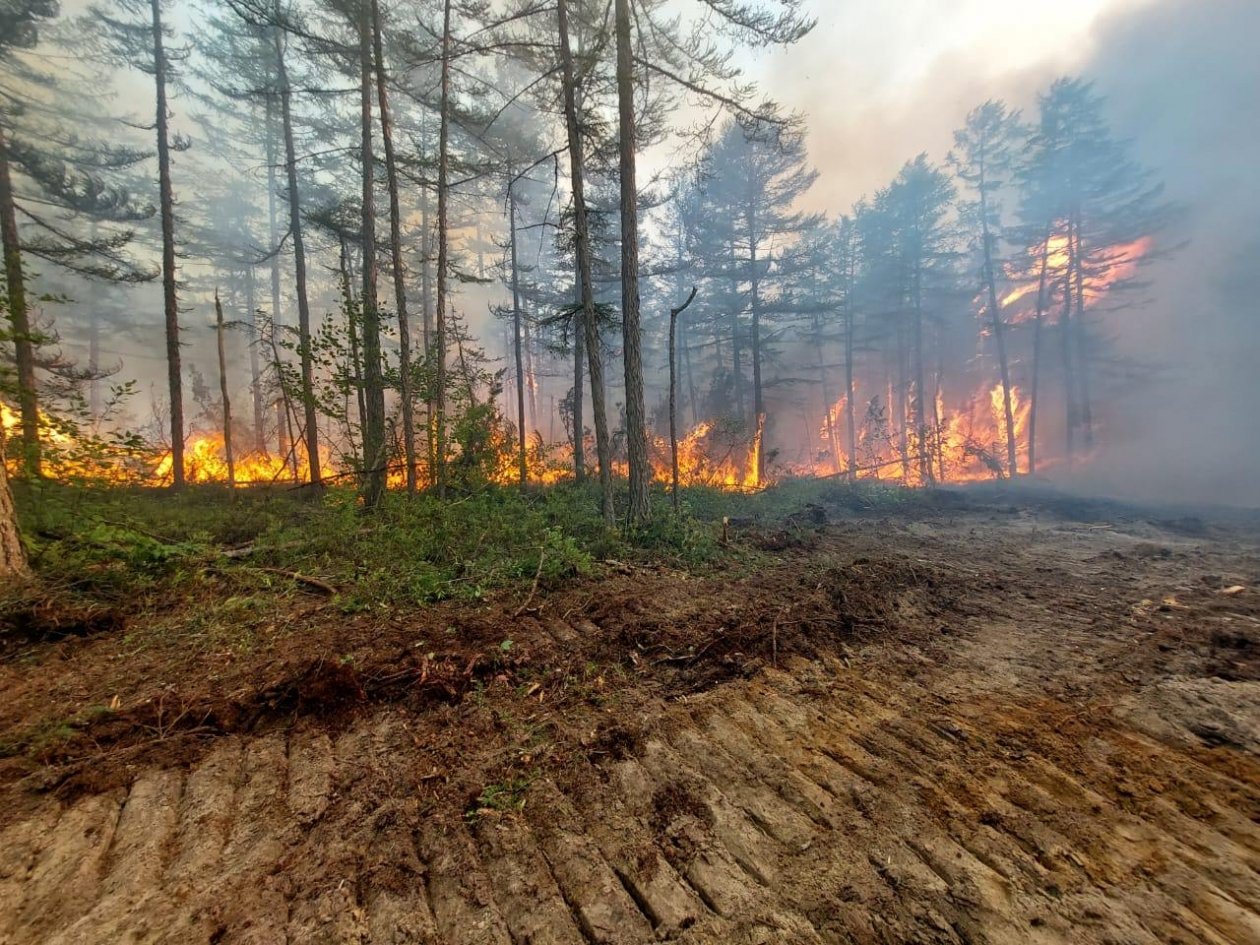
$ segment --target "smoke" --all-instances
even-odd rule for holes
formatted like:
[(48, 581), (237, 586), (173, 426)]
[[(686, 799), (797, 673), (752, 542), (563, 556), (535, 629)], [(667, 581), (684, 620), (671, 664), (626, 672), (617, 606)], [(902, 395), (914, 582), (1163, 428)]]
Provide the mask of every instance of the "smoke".
[(1149, 365), (1149, 377), (1137, 379), (1109, 430), (1109, 445), (1082, 481), (1104, 490), (1140, 496), (1260, 505), (1260, 439), (1256, 435), (1260, 406), (1260, 312), (1254, 277), (1260, 253), (1260, 97), (1260, 60), (1255, 56), (1254, 38), (1260, 35), (1260, 5), (1251, 0), (1167, 0), (1131, 16), (1114, 17), (1098, 25), (1093, 56), (1083, 69), (1107, 96), (1117, 131), (1133, 139), (1138, 156), (1166, 182), (1168, 196), (1186, 210), (1173, 235), (1189, 242), (1174, 255), (1150, 266), (1146, 301), (1116, 315), (1119, 351)]
[(1105, 361), (1096, 366), (1100, 391), (1110, 397), (1098, 454), (1070, 474), (1058, 470), (1059, 481), (1083, 489), (1136, 498), (1260, 505), (1260, 320), (1255, 274), (1260, 254), (1260, 58), (1255, 55), (1255, 37), (1260, 36), (1260, 4), (1252, 0), (1129, 0), (1091, 21), (1085, 11), (1051, 4), (1061, 19), (1083, 24), (1076, 33), (1041, 23), (1041, 39), (1025, 30), (995, 45), (992, 31), (1014, 26), (990, 6), (997, 22), (954, 41), (929, 34), (953, 29), (947, 18), (978, 4), (950, 4), (948, 13), (893, 4), (887, 14), (886, 33), (908, 19), (922, 20), (907, 53), (872, 20), (857, 42), (853, 11), (828, 12), (817, 36), (766, 69), (766, 87), (809, 117), (809, 151), (822, 176), (808, 198), (809, 208), (836, 213), (891, 180), (902, 163), (922, 150), (941, 161), (969, 109), (992, 97), (1033, 114), (1036, 93), (1061, 74), (1079, 74), (1095, 81), (1118, 135), (1131, 139), (1136, 159), (1153, 169), (1183, 213), (1161, 237), (1160, 250), (1186, 244), (1143, 270), (1146, 286), (1129, 294), (1126, 308), (1106, 314), (1102, 331), (1112, 339)]

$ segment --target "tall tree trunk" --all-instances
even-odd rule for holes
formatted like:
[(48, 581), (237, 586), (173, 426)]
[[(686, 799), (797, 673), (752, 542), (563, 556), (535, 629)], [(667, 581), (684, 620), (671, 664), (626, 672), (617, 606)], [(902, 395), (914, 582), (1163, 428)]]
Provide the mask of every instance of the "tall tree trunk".
[(279, 28), (274, 28), (273, 35), (277, 74), (280, 86), (281, 120), (284, 143), (290, 226), (294, 252), (295, 280), (298, 306), (301, 389), (304, 416), (303, 431), (307, 455), (308, 477), (311, 487), (317, 487), (322, 484), (319, 453), (319, 440), (314, 389), (310, 307), (308, 298), (306, 258), (302, 227), (301, 206), (291, 108), (291, 90), (288, 78), (281, 32)]
[(528, 479), (528, 469), (526, 447), (524, 366), (522, 332), (522, 318), (519, 287), (515, 191), (509, 182), (508, 193), (509, 205), (511, 284), (513, 311), (513, 346), (516, 375), (518, 437), (518, 469), (520, 486), (525, 489)]
[(156, 131), (159, 177), (160, 217), (162, 237), (162, 274), (170, 412), (170, 428), (172, 459), (172, 489), (179, 490), (185, 486), (183, 394), (177, 294), (174, 228), (174, 201), (171, 175), (168, 118), (166, 62), (160, 0), (151, 0), (154, 76), (156, 96)]
[(217, 286), (214, 293), (214, 301), (216, 317), (216, 337), (223, 423), (224, 449), (227, 467), (229, 487), (234, 488), (236, 484), (235, 463), (232, 435), (232, 421), (224, 337), (225, 325), (222, 306)]
[(1027, 438), (1028, 450), (1027, 469), (1029, 476), (1036, 473), (1036, 423), (1038, 414), (1043, 324), (1047, 302), (1046, 295), (1049, 253), (1048, 246), (1052, 226), (1048, 224), (1044, 234), (1036, 307), (1034, 317), (1034, 331)]
[(439, 498), (444, 498), (446, 493), (446, 445), (447, 323), (446, 311), (447, 301), (448, 235), (449, 169), (450, 56), (452, 0), (444, 0), (440, 92), (440, 117), (438, 167), (438, 237), (435, 340), (436, 382), (434, 407), (436, 482)]
[(254, 451), (260, 454), (265, 453), (264, 422), (264, 406), (262, 389), (261, 368), (258, 347), (260, 342), (257, 319), (254, 266), (248, 265), (246, 269), (246, 306), (248, 310), (248, 323), (250, 327), (249, 359), (250, 365), (252, 408), (254, 431)]
[(375, 166), (373, 142), (373, 39), (372, 5), (366, 0), (360, 0), (359, 34), (360, 44), (360, 94), (362, 196), (361, 212), (362, 264), (362, 337), (364, 393), (366, 409), (366, 423), (363, 433), (365, 470), (361, 492), (365, 509), (376, 509), (382, 500), (387, 480), (386, 457), (384, 385), (381, 358), (379, 302), (377, 289), (378, 265), (376, 242), (375, 183)]
[[(840, 473), (840, 445), (834, 421), (833, 400), (832, 400), (825, 361), (821, 322), (819, 313), (815, 312), (812, 317), (816, 367), (824, 409), (824, 425), (828, 444), (833, 460), (834, 472)], [(807, 443), (812, 442), (813, 432), (808, 431)], [(810, 454), (814, 453), (811, 447)]]
[(89, 411), (94, 421), (100, 419), (102, 408), (100, 389), (101, 376), (100, 363), (100, 314), (97, 307), (93, 306), (89, 314), (88, 337), (89, 407)]
[(377, 91), (388, 192), (391, 260), (399, 334), (400, 390), (400, 410), (402, 422), (406, 489), (414, 495), (417, 487), (414, 413), (413, 407), (411, 338), (405, 286), (405, 269), (402, 256), (401, 219), (397, 170), (394, 153), (392, 119), (388, 101), (386, 74), (383, 50), (382, 27), (378, 0), (371, 0), (372, 28)]
[(22, 443), (22, 467), (28, 476), (39, 477), (41, 467), (38, 398), (35, 375), (35, 343), (30, 324), (16, 215), (16, 208), (8, 152), (8, 143), (0, 126), (0, 235), (2, 239), (9, 320), (11, 325), (15, 356)]
[(1064, 366), (1065, 422), (1065, 452), (1068, 463), (1072, 461), (1075, 445), (1075, 430), (1078, 420), (1076, 393), (1076, 383), (1072, 347), (1071, 316), (1073, 301), (1073, 292), (1070, 262), (1065, 268), (1063, 280), (1063, 308), (1059, 324), (1060, 331), (1061, 353)]
[(846, 442), (846, 457), (849, 481), (856, 481), (857, 454), (856, 413), (854, 375), (854, 336), (855, 332), (851, 302), (846, 301), (844, 348), (845, 386)]
[(912, 352), (915, 389), (914, 404), (915, 421), (917, 430), (918, 464), (921, 485), (933, 485), (934, 477), (929, 455), (926, 391), (923, 357), (924, 346), (923, 341), (922, 284), (921, 264), (916, 262), (913, 285), (913, 327)]
[(695, 381), (692, 358), (691, 341), (692, 332), (690, 326), (685, 324), (680, 333), (680, 348), (682, 353), (683, 367), (686, 378), (690, 418), (690, 424), (693, 428), (699, 423)]
[(593, 290), (591, 252), (584, 184), (584, 148), (578, 121), (574, 72), (568, 27), (567, 0), (557, 0), (557, 10), (564, 100), (575, 222), (575, 240), (577, 247), (579, 282), (582, 294), (582, 329), (584, 333), (590, 378), (601, 492), (601, 510), (605, 523), (611, 526), (614, 521), (614, 512), (611, 473), (611, 441), (606, 417), (603, 366)]
[(575, 251), (575, 305), (578, 306), (573, 315), (574, 349), (573, 426), (573, 454), (575, 481), (582, 482), (586, 478), (584, 443), (584, 401), (585, 369), (584, 348), (585, 344), (582, 312), (583, 296), (579, 267)]
[[(746, 214), (746, 224), (748, 228), (750, 269), (751, 346), (753, 382), (753, 412), (758, 435), (763, 438), (766, 419), (762, 375), (760, 328), (761, 311), (760, 284), (758, 269), (755, 209), (750, 202)], [(765, 451), (759, 444), (756, 453), (756, 470), (757, 486), (765, 481)]]
[(1079, 382), (1079, 401), (1080, 419), (1085, 449), (1089, 450), (1093, 444), (1093, 432), (1089, 356), (1088, 329), (1085, 316), (1086, 310), (1084, 271), (1084, 260), (1085, 252), (1082, 246), (1081, 222), (1078, 210), (1075, 225), (1075, 242), (1071, 251), (1076, 273), (1076, 316), (1075, 332), (1077, 367)]
[(677, 402), (676, 339), (678, 317), (692, 303), (697, 289), (693, 286), (687, 299), (679, 306), (672, 308), (670, 312), (668, 348), (669, 380), (668, 405), (671, 464), (672, 499), (673, 510), (676, 516), (680, 510), (679, 487), (679, 470), (677, 424)]
[(1005, 334), (1005, 324), (1001, 314), (997, 292), (993, 249), (994, 237), (990, 230), (987, 197), (987, 181), (985, 175), (985, 164), (981, 159), (978, 184), (982, 230), (984, 276), (988, 297), (988, 305), (993, 328), (995, 345), (998, 356), (1000, 377), (1003, 391), (1003, 407), (1006, 432), (1007, 476), (1013, 479), (1018, 473), (1016, 435), (1014, 424), (1011, 384)]
[(19, 532), (15, 506), (8, 480), (5, 458), (5, 437), (0, 430), (0, 580), (10, 586), (18, 580), (29, 578), (29, 568)]
[[(274, 92), (268, 92), (265, 101), (266, 153), (268, 188), (268, 224), (269, 228), (271, 315), (272, 335), (282, 325), (280, 245), (277, 198), (278, 186), (276, 137), (278, 133)], [(288, 417), (283, 390), (284, 383), (279, 358), (274, 361), (278, 396), (275, 402), (277, 447), (279, 457), (289, 457), (291, 450), (287, 435)], [(293, 477), (297, 478), (297, 469), (295, 464)], [(297, 457), (293, 456), (294, 465)]]
[(639, 282), (638, 212), (636, 174), (636, 135), (630, 19), (630, 0), (615, 0), (618, 104), (619, 108), (622, 314), (626, 425), (629, 474), (629, 517), (632, 524), (643, 525), (651, 518), (650, 492), (651, 469), (648, 455), (641, 342)]
[(526, 392), (528, 408), (529, 424), (531, 431), (540, 432), (540, 426), (538, 414), (538, 403), (540, 387), (536, 366), (535, 335), (532, 331), (528, 319), (523, 319), (524, 364), (526, 380)]

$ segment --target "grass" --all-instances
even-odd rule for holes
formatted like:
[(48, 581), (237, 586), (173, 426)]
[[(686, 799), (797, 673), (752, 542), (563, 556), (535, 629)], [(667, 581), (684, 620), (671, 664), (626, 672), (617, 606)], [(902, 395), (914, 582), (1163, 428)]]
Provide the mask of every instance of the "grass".
[[(335, 589), (332, 604), (346, 613), (390, 613), (449, 599), (476, 601), (501, 589), (537, 587), (539, 594), (596, 571), (604, 561), (659, 564), (699, 571), (718, 561), (755, 564), (756, 553), (721, 545), (723, 516), (742, 516), (773, 523), (809, 504), (851, 508), (888, 507), (921, 500), (912, 492), (878, 486), (855, 487), (828, 480), (800, 480), (749, 496), (698, 487), (683, 490), (683, 515), (674, 516), (667, 492), (655, 490), (653, 522), (642, 529), (607, 528), (598, 516), (596, 495), (591, 484), (567, 484), (529, 492), (494, 487), (443, 502), (430, 495), (388, 494), (380, 510), (365, 515), (350, 489), (329, 489), (313, 501), (289, 490), (192, 487), (179, 494), (131, 487), (76, 488), (49, 481), (15, 484), (21, 525), (39, 580), (39, 594), (63, 604), (105, 606), (149, 618), (131, 622), (127, 646), (144, 647), (157, 627), (189, 646), (248, 651), (265, 638), (293, 630), (292, 600), (311, 594), (307, 577)], [(0, 593), (0, 624), (31, 602)]]

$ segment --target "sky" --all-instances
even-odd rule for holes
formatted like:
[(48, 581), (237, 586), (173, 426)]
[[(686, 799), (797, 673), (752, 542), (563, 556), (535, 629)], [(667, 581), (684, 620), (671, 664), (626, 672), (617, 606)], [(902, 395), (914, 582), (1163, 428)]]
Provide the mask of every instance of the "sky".
[(766, 91), (789, 108), (807, 114), (811, 157), (822, 176), (809, 197), (813, 209), (837, 211), (891, 179), (903, 162), (923, 150), (940, 159), (949, 148), (952, 133), (970, 108), (995, 95), (1019, 104), (1030, 104), (1035, 91), (1055, 76), (1074, 71), (1092, 55), (1100, 23), (1147, 5), (1149, 0), (819, 0), (810, 0), (808, 10), (817, 21), (815, 29), (796, 46), (753, 57), (747, 69)]

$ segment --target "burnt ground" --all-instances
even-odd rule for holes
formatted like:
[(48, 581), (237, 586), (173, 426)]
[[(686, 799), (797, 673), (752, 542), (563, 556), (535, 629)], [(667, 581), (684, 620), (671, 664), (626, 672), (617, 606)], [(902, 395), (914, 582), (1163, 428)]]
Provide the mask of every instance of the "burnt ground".
[(978, 495), (896, 513), (808, 509), (791, 522), (736, 529), (730, 567), (698, 575), (609, 563), (601, 576), (561, 590), (380, 617), (343, 614), (317, 593), (246, 646), (121, 625), (97, 613), (60, 621), (38, 615), (6, 636), (0, 659), (0, 942), (632, 943), (908, 942), (1245, 943), (1260, 941), (1260, 527), (1238, 515), (1200, 516), (1046, 497)]

